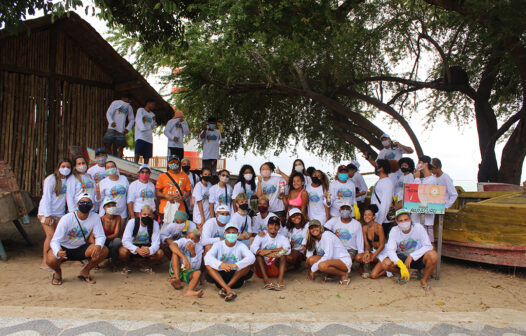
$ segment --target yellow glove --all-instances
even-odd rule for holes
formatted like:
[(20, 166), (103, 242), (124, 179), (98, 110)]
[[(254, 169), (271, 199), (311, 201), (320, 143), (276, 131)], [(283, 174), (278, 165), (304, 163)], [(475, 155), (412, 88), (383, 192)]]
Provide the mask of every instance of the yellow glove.
[(354, 211), (354, 216), (356, 220), (360, 220), (361, 216), (359, 209), (357, 204), (355, 203), (353, 207)]
[(397, 203), (398, 199), (398, 196), (394, 195), (396, 196), (393, 196), (393, 199), (394, 203)]
[(222, 124), (219, 122), (217, 122), (217, 126), (219, 131), (222, 133), (223, 133)]
[(399, 259), (396, 263), (397, 266), (399, 267), (401, 275), (401, 279), (404, 280), (409, 281), (410, 279), (410, 274), (406, 266), (403, 261)]

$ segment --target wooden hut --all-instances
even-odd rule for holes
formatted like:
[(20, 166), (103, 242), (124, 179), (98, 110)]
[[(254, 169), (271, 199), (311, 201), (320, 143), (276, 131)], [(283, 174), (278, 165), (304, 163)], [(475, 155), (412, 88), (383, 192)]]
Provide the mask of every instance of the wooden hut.
[(26, 21), (27, 28), (14, 35), (4, 30), (0, 34), (0, 159), (11, 164), (21, 188), (36, 196), (41, 196), (43, 178), (52, 172), (60, 158), (69, 156), (70, 145), (86, 146), (94, 148), (102, 146), (103, 136), (107, 128), (106, 111), (112, 101), (126, 92), (131, 94), (135, 111), (150, 97), (156, 100), (156, 118), (158, 123), (164, 124), (172, 117), (173, 111), (171, 107), (126, 60), (119, 55), (89, 24), (73, 12), (67, 17), (53, 20), (48, 16)]

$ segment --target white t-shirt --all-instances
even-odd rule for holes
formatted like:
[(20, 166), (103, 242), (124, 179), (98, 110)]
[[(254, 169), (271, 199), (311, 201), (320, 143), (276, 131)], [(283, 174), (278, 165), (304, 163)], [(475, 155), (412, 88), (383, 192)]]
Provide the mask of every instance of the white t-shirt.
[(258, 212), (255, 218), (254, 223), (252, 227), (253, 233), (258, 234), (262, 231), (267, 231), (267, 226), (269, 218), (276, 216), (275, 214), (269, 211), (269, 212), (265, 218), (261, 218), (261, 213)]
[(308, 225), (307, 223), (304, 227), (299, 229), (294, 227), (292, 231), (286, 230), (287, 238), (288, 236), (292, 249), (295, 250), (302, 251), (306, 242), (308, 229)]
[(218, 224), (217, 220), (218, 219), (214, 217), (207, 220), (203, 226), (202, 230), (201, 239), (201, 244), (204, 246), (220, 241), (224, 238), (224, 232), (226, 224), (222, 226)]
[(373, 188), (373, 192), (371, 194), (371, 204), (376, 204), (379, 210), (376, 215), (376, 222), (380, 223), (380, 224), (389, 222), (387, 215), (391, 206), (394, 193), (394, 186), (392, 180), (388, 177), (380, 178)]
[(181, 239), (189, 230), (196, 229), (195, 223), (189, 220), (188, 220), (180, 224), (175, 222), (169, 223), (165, 223), (161, 229), (160, 234), (160, 239), (161, 243), (165, 243), (165, 240), (168, 238), (175, 240)]
[(265, 236), (261, 237), (260, 235), (256, 236), (249, 250), (255, 255), (259, 249), (260, 250), (282, 248), (288, 251), (284, 255), (289, 255), (291, 251), (291, 248), (289, 240), (286, 236), (278, 233), (274, 238), (272, 237), (266, 232)]
[(103, 247), (106, 239), (101, 220), (98, 214), (91, 212), (85, 220), (80, 219), (76, 213), (77, 212), (70, 212), (62, 217), (57, 225), (55, 232), (50, 243), (50, 246), (55, 256), (56, 256), (62, 246), (69, 249), (74, 249), (88, 243), (85, 239), (89, 239), (90, 234), (93, 232), (95, 239), (95, 244)]
[(227, 246), (225, 241), (216, 241), (213, 245), (204, 258), (205, 265), (210, 266), (216, 270), (223, 271), (220, 267), (221, 263), (232, 263), (237, 265), (237, 269), (242, 269), (255, 263), (255, 255), (250, 251), (246, 245), (238, 241), (236, 241), (235, 245), (231, 247)]
[[(415, 184), (434, 185), (438, 185), (438, 181), (434, 175), (430, 175), (430, 176), (422, 178), (415, 178), (413, 182)], [(434, 221), (435, 215), (433, 214), (425, 214), (424, 217), (424, 225), (427, 226), (432, 226), (434, 225)], [(415, 224), (421, 224), (421, 215), (417, 213), (412, 213), (411, 216), (412, 222)]]
[[(362, 175), (361, 175), (357, 170), (351, 179), (360, 192), (367, 191), (368, 189), (367, 185)], [(366, 195), (366, 194), (356, 198), (357, 202), (361, 202), (365, 201)]]
[(391, 180), (393, 183), (394, 189), (393, 196), (394, 196), (398, 195), (399, 191), (399, 180), (403, 175), (404, 174), (400, 171), (402, 170), (399, 170), (393, 173), (389, 173), (388, 176)]
[(325, 227), (333, 232), (342, 242), (346, 249), (354, 249), (358, 251), (358, 253), (364, 253), (364, 241), (362, 228), (361, 223), (354, 219), (353, 219), (348, 223), (344, 223), (341, 221), (341, 217), (332, 217), (325, 225)]
[[(286, 185), (286, 180), (279, 176), (271, 176), (268, 181), (262, 180), (261, 184), (262, 196), (269, 198), (269, 211), (272, 212), (284, 211), (285, 209), (282, 199), (279, 198), (279, 183), (282, 182)], [(287, 194), (287, 186), (285, 189), (285, 194)]]
[(382, 159), (391, 160), (395, 160), (397, 161), (401, 159), (403, 155), (407, 153), (403, 148), (398, 146), (399, 147), (391, 148), (383, 148), (379, 153), (377, 157), (377, 160)]
[(239, 232), (239, 234), (246, 233), (244, 232), (254, 233), (253, 230), (252, 226), (253, 219), (248, 214), (246, 215), (242, 215), (238, 212), (237, 212), (232, 215), (229, 223), (233, 223), (237, 225)]
[(445, 205), (446, 209), (451, 207), (457, 198), (458, 197), (458, 193), (455, 188), (453, 181), (450, 176), (445, 173), (441, 173), (443, 174), (439, 177), (436, 177), (436, 179), (437, 185), (441, 185), (446, 186), (446, 201)]
[[(131, 105), (121, 100), (114, 100), (111, 104), (106, 113), (107, 121), (108, 119), (108, 129), (113, 129), (120, 133), (124, 133), (126, 119), (128, 119), (128, 124), (126, 127), (127, 131), (131, 130), (135, 122), (133, 109)], [(115, 121), (116, 126), (112, 128), (111, 124)]]
[(60, 180), (61, 186), (61, 190), (58, 197), (55, 192), (56, 180), (55, 175), (51, 174), (45, 179), (43, 183), (43, 192), (41, 200), (39, 205), (38, 212), (38, 216), (50, 217), (49, 216), (61, 217), (65, 214), (66, 208), (66, 193), (67, 187), (65, 178)]
[(137, 112), (135, 130), (135, 139), (136, 141), (140, 139), (149, 143), (153, 143), (153, 130), (156, 125), (155, 118), (154, 120), (155, 114), (152, 112), (148, 112), (143, 108), (139, 108)]
[(406, 256), (411, 255), (414, 261), (419, 259), (427, 252), (433, 249), (433, 247), (430, 241), (427, 233), (423, 226), (419, 224), (412, 224), (411, 229), (407, 234), (403, 233), (398, 226), (394, 226), (389, 233), (389, 239), (385, 246), (386, 253), (390, 260), (395, 264), (399, 259), (397, 254), (401, 254)]
[(105, 213), (103, 205), (106, 197), (110, 198), (116, 201), (117, 213), (119, 215), (123, 218), (127, 218), (127, 193), (129, 185), (128, 179), (124, 176), (120, 175), (118, 181), (113, 181), (108, 177), (102, 180), (99, 184), (101, 196), (99, 213), (102, 217)]
[(226, 184), (226, 192), (225, 188), (221, 188), (218, 183), (209, 189), (209, 203), (214, 203), (214, 211), (217, 211), (217, 209), (220, 205), (224, 205), (230, 208), (230, 212), (233, 213), (232, 194), (232, 187), (228, 184)]
[(316, 219), (319, 220), (322, 225), (327, 221), (326, 211), (325, 213), (326, 201), (324, 195), (323, 187), (321, 185), (317, 187), (313, 187), (312, 184), (308, 184), (305, 189), (309, 196), (309, 202), (307, 207), (308, 211), (308, 215), (310, 220)]
[(195, 186), (192, 195), (195, 201), (193, 213), (193, 221), (200, 224), (202, 221), (202, 217), (198, 206), (198, 202), (201, 201), (202, 203), (204, 218), (205, 221), (209, 219), (210, 217), (209, 197), (210, 197), (209, 189), (211, 184), (208, 182), (206, 187), (202, 182), (198, 182)]
[(133, 202), (133, 212), (141, 212), (142, 205), (147, 205), (151, 206), (154, 210), (156, 209), (155, 202), (155, 187), (153, 183), (149, 181), (146, 183), (141, 182), (140, 180), (136, 180), (129, 185), (127, 196), (127, 203)]
[[(320, 260), (311, 266), (311, 271), (314, 272), (318, 271), (319, 263), (329, 260), (334, 260), (339, 259), (346, 265), (348, 270), (351, 268), (352, 262), (350, 255), (345, 247), (340, 240), (336, 235), (329, 231), (324, 231), (320, 240), (316, 241), (315, 245), (316, 255), (321, 256)], [(307, 249), (306, 256), (308, 258), (314, 255), (314, 250), (308, 251)]]
[(219, 159), (219, 143), (227, 141), (222, 137), (221, 132), (217, 129), (213, 130), (206, 130), (205, 136), (203, 139), (199, 138), (203, 143), (202, 160)]
[[(168, 139), (168, 147), (184, 148), (184, 135), (189, 134), (189, 128), (188, 124), (186, 120), (180, 121), (180, 117), (175, 119), (170, 119), (167, 123), (164, 130), (164, 134)], [(178, 137), (178, 141), (173, 141), (174, 137)]]
[(412, 184), (414, 180), (414, 177), (412, 173), (408, 173), (407, 175), (402, 175), (398, 181), (398, 187), (396, 196), (397, 196), (398, 201), (403, 200), (405, 187), (405, 184)]
[(100, 166), (97, 164), (88, 169), (87, 172), (88, 174), (92, 176), (94, 180), (97, 184), (101, 181), (108, 176), (104, 165), (102, 166)]
[[(147, 229), (147, 227), (139, 224), (139, 228), (135, 237), (133, 237), (133, 232), (135, 225), (135, 218), (128, 221), (124, 231), (122, 241), (122, 245), (126, 248), (133, 254), (137, 254), (136, 249), (139, 247), (135, 244), (148, 244), (149, 240), (149, 235)], [(154, 220), (151, 241), (151, 245), (149, 246), (150, 256), (156, 253), (160, 246), (160, 234), (159, 223)]]
[[(202, 244), (200, 243), (195, 244), (192, 240), (185, 238), (180, 238), (175, 242), (178, 246), (181, 251), (188, 259), (193, 270), (200, 270), (202, 261), (203, 251), (204, 250)], [(187, 250), (186, 245), (189, 241), (196, 245), (195, 246), (195, 255), (196, 256), (192, 257), (189, 251)]]
[[(81, 182), (72, 174), (67, 178), (66, 183), (66, 199), (69, 213), (77, 210), (77, 202), (78, 198), (85, 193), (90, 194), (92, 200), (95, 200), (95, 182), (89, 174), (85, 173), (85, 174), (80, 175), (82, 182)], [(95, 210), (95, 206), (92, 210)]]
[(252, 189), (249, 183), (245, 183), (245, 188), (243, 188), (243, 186), (241, 182), (237, 182), (234, 186), (232, 195), (232, 199), (235, 199), (240, 193), (244, 193), (247, 195), (249, 202), (253, 195), (256, 195), (256, 188)]
[(353, 204), (356, 204), (356, 200), (355, 185), (349, 178), (344, 184), (338, 180), (333, 181), (330, 185), (329, 190), (331, 197), (330, 216), (332, 217), (339, 216), (339, 209), (342, 202), (348, 202), (351, 206), (351, 210), (353, 213)]

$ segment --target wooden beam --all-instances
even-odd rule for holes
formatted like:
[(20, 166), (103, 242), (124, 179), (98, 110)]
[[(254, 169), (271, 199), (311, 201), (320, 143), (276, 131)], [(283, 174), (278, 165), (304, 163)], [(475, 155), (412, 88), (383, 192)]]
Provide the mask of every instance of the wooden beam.
[(129, 81), (117, 83), (115, 85), (115, 91), (120, 92), (124, 92), (129, 90), (143, 88), (144, 86), (142, 82), (140, 80), (136, 79), (136, 80)]

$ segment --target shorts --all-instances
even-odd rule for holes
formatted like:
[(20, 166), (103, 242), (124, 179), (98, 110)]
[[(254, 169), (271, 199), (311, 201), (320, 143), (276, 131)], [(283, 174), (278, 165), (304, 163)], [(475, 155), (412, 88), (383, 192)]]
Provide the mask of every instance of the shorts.
[[(186, 283), (189, 283), (191, 274), (198, 270), (193, 269), (189, 270), (181, 270), (183, 269), (180, 270), (179, 279), (182, 281)], [(176, 274), (174, 274), (171, 261), (170, 260), (169, 267), (169, 273), (170, 277), (172, 277)]]
[[(384, 247), (381, 252), (377, 255), (377, 260), (378, 258), (379, 262), (382, 262), (387, 256), (386, 248)], [(376, 251), (373, 247), (372, 253), (374, 253)]]
[[(425, 268), (425, 265), (423, 261), (423, 256), (417, 260), (412, 260), (411, 265), (410, 263), (410, 268), (420, 270)], [(401, 254), (397, 254), (400, 260), (401, 259), (405, 264), (405, 260), (407, 259), (407, 256)]]
[[(234, 286), (229, 286), (233, 289), (237, 289), (243, 286), (245, 282), (246, 281), (250, 279), (253, 275), (253, 271), (249, 269), (249, 272), (244, 276), (240, 278), (237, 282), (232, 285)], [(218, 272), (227, 285), (230, 280), (231, 280), (235, 273), (235, 271), (225, 272), (227, 271), (218, 271)], [(207, 272), (206, 278), (207, 282), (215, 284), (217, 288), (221, 289), (222, 287), (218, 284), (215, 281)]]
[(66, 248), (63, 246), (60, 247), (66, 252), (66, 256), (68, 261), (79, 261), (83, 260), (87, 258), (85, 254), (86, 251), (90, 245), (91, 244), (85, 244), (73, 249)]
[(143, 140), (139, 139), (137, 139), (135, 145), (135, 155), (139, 155), (143, 157), (144, 158), (148, 158), (148, 159), (152, 157), (153, 148), (153, 144)]
[(354, 259), (358, 253), (359, 252), (355, 249), (354, 249), (350, 248), (352, 249), (347, 249), (347, 251), (350, 255), (352, 259)]
[(127, 146), (126, 135), (123, 133), (121, 133), (116, 130), (112, 129), (108, 129), (104, 135), (103, 139), (103, 143), (106, 144), (110, 145), (114, 143), (118, 147), (125, 147)]
[(174, 147), (168, 147), (168, 150), (169, 156), (176, 155), (178, 156), (181, 161), (184, 157), (184, 148)]

